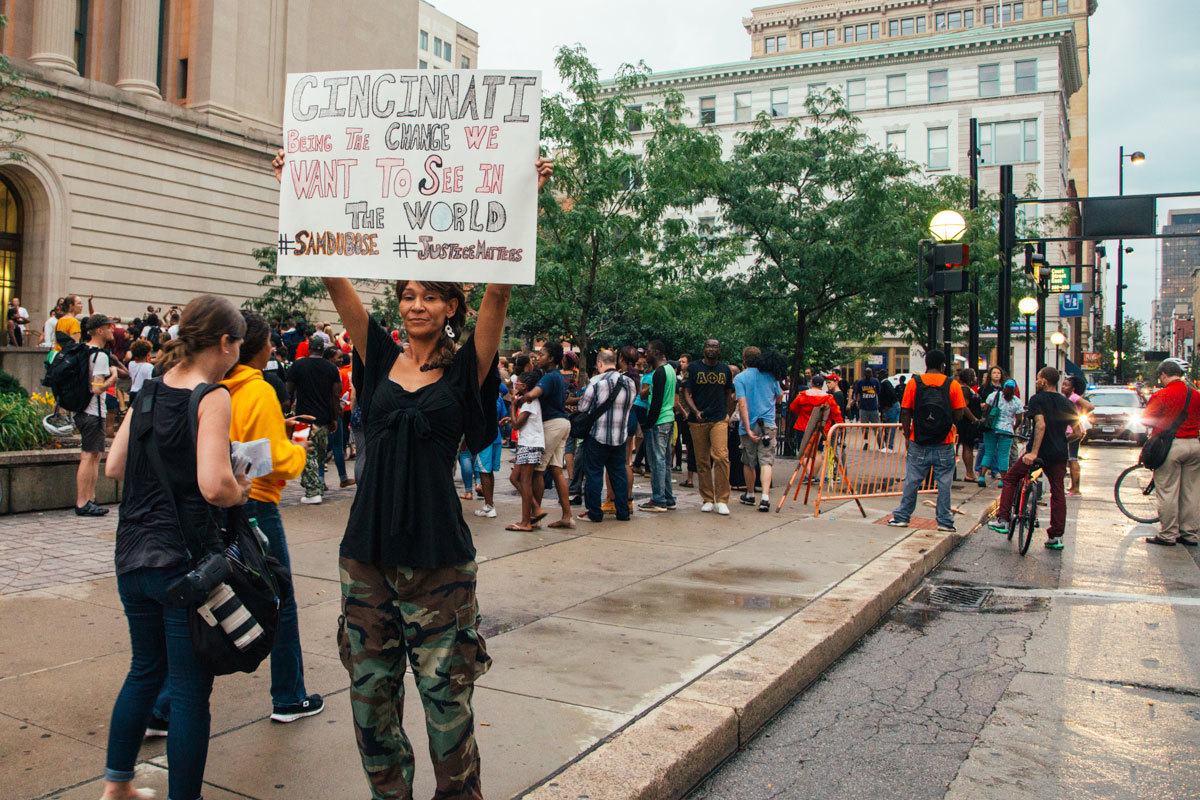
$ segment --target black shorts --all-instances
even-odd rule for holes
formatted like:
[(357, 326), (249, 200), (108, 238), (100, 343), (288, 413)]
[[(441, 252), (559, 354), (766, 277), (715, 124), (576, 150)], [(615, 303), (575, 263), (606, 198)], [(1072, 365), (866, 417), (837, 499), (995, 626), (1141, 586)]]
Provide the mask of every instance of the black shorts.
[(105, 434), (104, 421), (97, 416), (84, 412), (77, 412), (74, 416), (75, 423), (80, 433), (82, 451), (86, 453), (105, 453)]

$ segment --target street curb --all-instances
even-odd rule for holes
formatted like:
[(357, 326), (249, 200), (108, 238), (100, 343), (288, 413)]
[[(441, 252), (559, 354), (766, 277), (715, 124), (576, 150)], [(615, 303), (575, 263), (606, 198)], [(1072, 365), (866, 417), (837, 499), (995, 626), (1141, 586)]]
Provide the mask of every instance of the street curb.
[(541, 784), (519, 796), (526, 800), (671, 800), (682, 797), (749, 740), (765, 724), (871, 630), (888, 611), (922, 581), (960, 542), (980, 527), (994, 509), (989, 506), (966, 534), (915, 531), (768, 633), (725, 660)]

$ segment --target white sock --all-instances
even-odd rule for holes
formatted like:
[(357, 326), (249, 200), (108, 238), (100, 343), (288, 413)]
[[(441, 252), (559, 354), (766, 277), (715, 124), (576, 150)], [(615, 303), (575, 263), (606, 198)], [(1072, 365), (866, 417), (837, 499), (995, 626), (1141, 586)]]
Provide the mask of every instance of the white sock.
[(770, 499), (768, 494), (765, 491), (761, 496), (761, 501), (759, 502), (769, 502)]

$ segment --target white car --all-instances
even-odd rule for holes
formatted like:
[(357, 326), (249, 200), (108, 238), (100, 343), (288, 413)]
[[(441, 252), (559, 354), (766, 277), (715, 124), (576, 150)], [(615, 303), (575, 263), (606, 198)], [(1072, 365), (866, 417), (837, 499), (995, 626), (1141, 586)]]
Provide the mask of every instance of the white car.
[(1144, 444), (1149, 435), (1149, 428), (1141, 421), (1145, 403), (1137, 390), (1121, 386), (1100, 386), (1087, 392), (1084, 397), (1096, 407), (1091, 415), (1092, 426), (1086, 436), (1087, 441), (1129, 441), (1139, 445)]

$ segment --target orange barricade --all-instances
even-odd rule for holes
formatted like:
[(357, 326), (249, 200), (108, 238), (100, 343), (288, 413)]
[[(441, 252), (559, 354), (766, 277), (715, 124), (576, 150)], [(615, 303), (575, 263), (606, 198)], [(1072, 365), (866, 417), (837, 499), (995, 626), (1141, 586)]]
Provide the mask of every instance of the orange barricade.
[[(868, 497), (900, 496), (903, 488), (907, 442), (898, 423), (870, 424), (846, 423), (833, 425), (827, 437), (807, 436), (800, 462), (788, 490), (800, 478), (792, 500), (798, 499), (801, 486), (807, 485), (804, 503), (808, 503), (808, 492), (814, 482), (818, 485), (814, 516), (818, 516), (823, 501), (854, 500), (864, 518), (866, 513), (859, 500)], [(923, 483), (920, 493), (937, 492), (931, 471)], [(821, 437), (826, 439), (823, 452), (818, 449)]]

